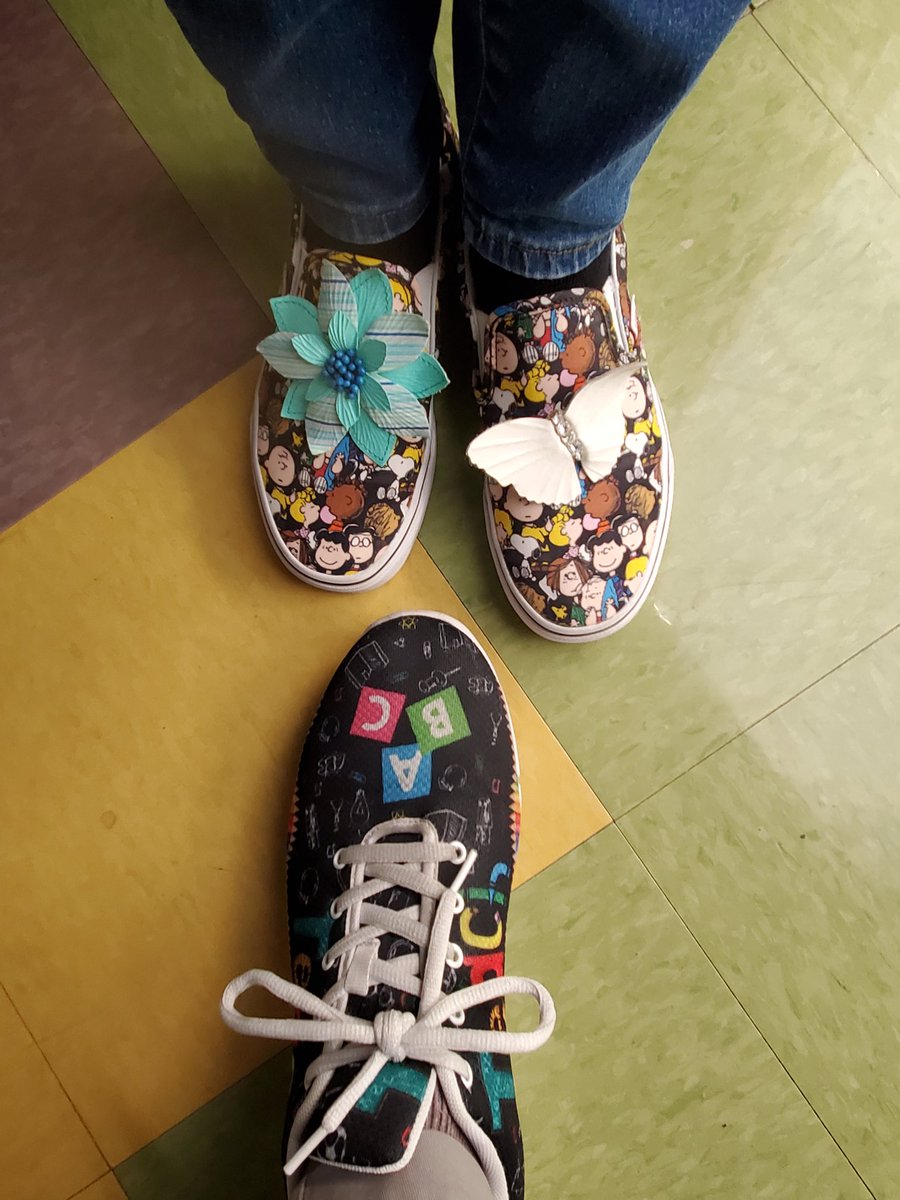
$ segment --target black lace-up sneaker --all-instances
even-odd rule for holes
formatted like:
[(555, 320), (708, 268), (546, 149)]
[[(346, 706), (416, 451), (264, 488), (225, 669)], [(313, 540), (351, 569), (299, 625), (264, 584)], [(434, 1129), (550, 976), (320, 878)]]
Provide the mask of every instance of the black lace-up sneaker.
[[(505, 940), (520, 818), (518, 771), (513, 731), (497, 675), (475, 640), (451, 618), (426, 614), (394, 616), (370, 629), (350, 651), (327, 690), (302, 752), (290, 829), (288, 879), (293, 984), (264, 971), (251, 971), (228, 984), (221, 1006), (226, 1023), (240, 1032), (296, 1042), (285, 1142), (288, 1196), (296, 1196), (308, 1160), (375, 1174), (399, 1170), (411, 1161), (434, 1103), (439, 1103), (471, 1147), (497, 1200), (523, 1197), (523, 1154), (509, 1053), (536, 1049), (550, 1037), (555, 1019), (552, 1000), (540, 983), (504, 975)], [(297, 1019), (246, 1018), (234, 1007), (240, 995), (259, 985), (294, 1007)], [(530, 1033), (507, 1032), (503, 1000), (510, 994), (530, 994), (540, 1006), (539, 1025)]]

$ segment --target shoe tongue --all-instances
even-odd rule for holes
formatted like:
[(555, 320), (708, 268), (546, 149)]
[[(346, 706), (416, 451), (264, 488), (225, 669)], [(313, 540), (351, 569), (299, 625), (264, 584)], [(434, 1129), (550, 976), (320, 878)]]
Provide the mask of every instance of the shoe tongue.
[(602, 290), (594, 288), (567, 289), (501, 307), (488, 315), (478, 314), (486, 354), (485, 376), (497, 404), (507, 417), (534, 415), (547, 402), (561, 403), (588, 378), (618, 365), (609, 285)]
[[(340, 1129), (329, 1137), (315, 1157), (321, 1161), (343, 1163), (361, 1170), (373, 1171), (399, 1165), (407, 1155), (412, 1154), (428, 1115), (434, 1090), (432, 1068), (408, 1058), (400, 1063), (388, 1062), (344, 1120)], [(385, 984), (368, 987), (367, 964), (373, 956), (374, 944), (363, 943), (353, 956), (348, 970), (347, 985), (350, 992), (347, 1014), (375, 1023), (378, 1015), (392, 1009), (408, 1013), (417, 1012), (418, 1000)], [(330, 1104), (358, 1077), (362, 1065), (355, 1063), (336, 1071), (308, 1128), (316, 1128)], [(375, 902), (395, 910), (403, 910), (419, 902), (419, 898), (400, 886), (374, 897)], [(378, 954), (383, 958), (395, 959), (415, 952), (414, 944), (387, 933), (379, 941)]]
[(366, 270), (375, 268), (384, 272), (389, 279), (394, 297), (394, 307), (399, 311), (419, 311), (415, 277), (407, 268), (384, 260), (343, 251), (323, 249), (313, 249), (304, 256), (298, 292), (300, 296), (317, 305), (320, 291), (322, 263), (327, 260), (332, 263), (349, 279)]
[[(335, 1132), (328, 1137), (313, 1157), (316, 1161), (338, 1164), (364, 1171), (372, 1172), (399, 1167), (414, 1151), (426, 1122), (434, 1093), (433, 1068), (407, 1059), (403, 1063), (388, 1062)], [(351, 1085), (361, 1069), (359, 1063), (336, 1070), (323, 1099), (308, 1126), (311, 1131), (319, 1125), (327, 1108), (345, 1088)]]

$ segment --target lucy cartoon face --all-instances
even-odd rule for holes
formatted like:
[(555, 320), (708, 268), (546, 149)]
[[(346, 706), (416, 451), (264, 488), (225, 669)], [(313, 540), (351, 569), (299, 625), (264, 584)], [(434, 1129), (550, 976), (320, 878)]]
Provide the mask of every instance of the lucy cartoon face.
[(338, 570), (347, 564), (351, 557), (345, 546), (345, 539), (341, 536), (326, 532), (319, 538), (316, 546), (314, 558), (317, 565), (326, 571), (334, 571)]
[(499, 373), (507, 376), (513, 374), (518, 367), (519, 361), (518, 352), (514, 343), (503, 331), (497, 330), (493, 338), (493, 354), (494, 366)]
[(608, 531), (593, 541), (591, 549), (593, 566), (596, 571), (607, 575), (616, 571), (626, 556), (627, 550), (615, 533)]
[(506, 504), (506, 509), (513, 518), (525, 524), (537, 522), (543, 514), (543, 504), (526, 500), (518, 493), (514, 487), (510, 486), (507, 491)]
[(639, 521), (636, 516), (631, 516), (615, 524), (616, 530), (621, 540), (628, 550), (634, 553), (642, 546), (644, 535)]
[(646, 410), (648, 402), (643, 383), (637, 376), (633, 375), (625, 383), (622, 407), (624, 416), (628, 419), (637, 419), (643, 416)]
[(289, 450), (283, 446), (275, 445), (264, 462), (270, 478), (274, 483), (283, 488), (289, 486), (294, 480), (296, 471), (294, 460)]

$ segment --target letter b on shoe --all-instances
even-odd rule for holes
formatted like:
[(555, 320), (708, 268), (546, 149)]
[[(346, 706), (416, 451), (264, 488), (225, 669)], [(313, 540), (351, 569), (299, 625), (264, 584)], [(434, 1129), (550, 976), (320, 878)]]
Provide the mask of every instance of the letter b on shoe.
[(410, 706), (407, 711), (412, 728), (420, 747), (427, 752), (445, 746), (469, 736), (471, 731), (456, 689), (451, 686), (422, 701)]

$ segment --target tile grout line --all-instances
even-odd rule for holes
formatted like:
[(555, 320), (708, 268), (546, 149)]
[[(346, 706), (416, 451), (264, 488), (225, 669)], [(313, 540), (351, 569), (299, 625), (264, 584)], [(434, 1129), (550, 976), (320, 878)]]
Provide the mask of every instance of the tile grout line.
[(823, 98), (812, 83), (759, 18), (755, 9), (751, 9), (749, 14), (759, 28), (829, 115), (845, 136), (857, 150), (897, 199), (900, 199), (900, 192), (884, 174), (869, 154), (844, 125), (836, 113)]
[(617, 826), (629, 849), (651, 880), (676, 918), (708, 963), (803, 1099), (818, 1122), (828, 1135), (837, 1149), (873, 1200), (879, 1199), (843, 1148), (792, 1073), (758, 1025), (696, 935), (682, 916), (645, 861), (630, 840), (622, 826)]
[(149, 153), (184, 205), (222, 260), (231, 274), (236, 278), (249, 297), (255, 307), (260, 309), (265, 315), (270, 316), (268, 306), (257, 298), (248, 284), (188, 199), (169, 171), (133, 120), (99, 70), (54, 6), (51, 0), (44, 0), (56, 21), (60, 24), (88, 67), (112, 99), (132, 130)]
[(776, 714), (835, 673), (900, 629), (900, 621), (808, 683), (788, 697), (735, 733), (713, 749), (657, 787), (652, 791), (614, 817), (616, 825), (624, 817), (631, 816), (643, 805), (659, 795), (674, 783), (682, 779), (696, 768), (705, 763), (736, 741)]
[[(115, 1175), (114, 1169), (111, 1168), (90, 1182), (78, 1191), (70, 1195), (66, 1200), (76, 1200), (86, 1194), (88, 1190), (92, 1188), (106, 1178), (111, 1176), (121, 1189), (121, 1185)], [(123, 1193), (125, 1188), (122, 1188)]]
[[(100, 1146), (97, 1140), (50, 1061), (39, 1041), (30, 1028), (5, 985), (0, 981), (0, 990), (6, 998), (18, 1018), (41, 1055), (47, 1067), (72, 1109), (107, 1168), (99, 1178), (101, 1178), (112, 1170), (112, 1165)], [(87, 1187), (98, 1181), (93, 1180)]]

